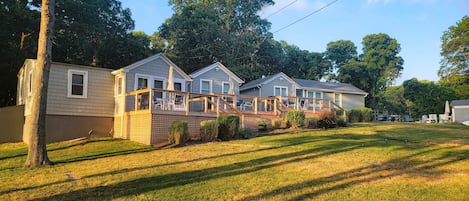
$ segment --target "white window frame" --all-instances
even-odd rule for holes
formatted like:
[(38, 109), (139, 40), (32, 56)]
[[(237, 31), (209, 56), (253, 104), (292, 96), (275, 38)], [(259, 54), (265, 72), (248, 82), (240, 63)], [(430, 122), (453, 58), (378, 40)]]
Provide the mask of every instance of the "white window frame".
[(30, 70), (28, 73), (28, 84), (27, 82), (28, 86), (27, 84), (28, 89), (27, 91), (27, 95), (30, 96), (32, 95), (33, 81), (34, 77), (33, 70)]
[(318, 91), (314, 91), (314, 98), (316, 98), (317, 100), (317, 94), (319, 93), (320, 94), (320, 98), (319, 99), (324, 99), (323, 96), (323, 92)]
[(209, 82), (209, 91), (208, 95), (209, 94), (213, 92), (213, 80), (205, 79), (200, 79), (200, 85), (199, 90), (200, 94), (204, 94), (202, 92), (202, 85), (203, 87), (202, 83), (205, 82)]
[[(282, 86), (274, 85), (273, 88), (274, 91), (273, 92), (274, 96), (288, 96), (288, 87), (286, 86)], [(280, 88), (280, 94), (280, 95), (275, 93), (276, 89), (276, 88)], [(281, 95), (282, 90), (281, 89), (285, 89), (286, 95)]]
[(17, 99), (18, 104), (25, 104), (23, 103), (24, 95), (24, 75), (22, 72), (19, 77), (18, 90), (18, 101)]
[[(118, 96), (122, 96), (124, 93), (125, 89), (124, 80), (124, 76), (120, 75), (117, 75), (115, 81), (115, 94), (116, 98)], [(118, 88), (119, 86), (120, 84), (121, 89), (120, 93), (119, 94)], [(121, 82), (119, 85), (119, 79), (121, 80)]]
[[(340, 106), (341, 108), (342, 106), (342, 100), (343, 98), (342, 93), (334, 93), (334, 103)], [(336, 99), (336, 95), (339, 95), (339, 103), (337, 103)]]
[(176, 83), (181, 83), (181, 91), (184, 92), (186, 91), (186, 84), (185, 79), (173, 78), (175, 84)]
[(151, 88), (153, 84), (153, 83), (150, 82), (153, 80), (151, 76), (147, 75), (141, 74), (136, 73), (135, 75), (135, 79), (134, 88), (135, 91), (138, 90), (138, 80), (139, 78), (146, 79), (147, 79), (147, 88)]
[[(230, 83), (225, 81), (222, 81), (222, 94), (227, 94), (229, 93), (230, 85)], [(225, 84), (229, 85), (228, 86), (228, 88), (226, 88), (226, 93), (225, 92)]]
[[(79, 70), (69, 69), (68, 72), (67, 98), (87, 98), (88, 79), (88, 71)], [(72, 77), (74, 74), (83, 75), (83, 95), (73, 95), (72, 92)]]

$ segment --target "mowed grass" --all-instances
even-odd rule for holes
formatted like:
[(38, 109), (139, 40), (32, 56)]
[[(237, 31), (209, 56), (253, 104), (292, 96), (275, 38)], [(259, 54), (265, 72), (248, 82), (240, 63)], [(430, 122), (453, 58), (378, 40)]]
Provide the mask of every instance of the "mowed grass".
[[(27, 146), (21, 143), (0, 144), (0, 200), (469, 200), (469, 127), (450, 125), (390, 124), (358, 124), (349, 128), (326, 130), (304, 131), (266, 135), (253, 139), (201, 144), (169, 149), (158, 149), (121, 139), (93, 139), (83, 142), (63, 142), (48, 145), (49, 156), (57, 165), (36, 169), (22, 169), (27, 154)], [(67, 172), (80, 179), (74, 180), (68, 178)]]

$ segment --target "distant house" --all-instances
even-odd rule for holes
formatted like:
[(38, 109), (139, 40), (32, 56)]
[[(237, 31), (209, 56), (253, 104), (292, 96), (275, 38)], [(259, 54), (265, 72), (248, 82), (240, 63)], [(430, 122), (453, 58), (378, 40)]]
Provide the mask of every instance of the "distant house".
[(191, 90), (193, 93), (208, 94), (212, 93), (217, 94), (228, 94), (231, 86), (233, 90), (232, 94), (239, 95), (239, 86), (245, 82), (221, 63), (218, 62), (208, 66), (200, 69), (189, 75), (192, 79), (192, 88)]
[(368, 94), (360, 89), (350, 84), (340, 83), (330, 83), (311, 80), (299, 79), (293, 79), (281, 72), (274, 75), (251, 81), (240, 87), (241, 95), (261, 96), (265, 97), (272, 96), (283, 96), (319, 99), (328, 101), (332, 101), (337, 105), (347, 110), (357, 108), (365, 107), (365, 98)]
[(452, 108), (452, 118), (453, 122), (455, 122), (460, 123), (465, 121), (469, 121), (469, 100), (453, 100), (455, 101), (451, 101), (450, 105)]

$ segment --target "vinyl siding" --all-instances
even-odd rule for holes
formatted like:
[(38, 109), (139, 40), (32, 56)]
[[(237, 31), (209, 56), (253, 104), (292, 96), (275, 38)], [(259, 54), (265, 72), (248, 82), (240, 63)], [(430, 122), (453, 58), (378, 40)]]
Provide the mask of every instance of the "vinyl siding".
[[(192, 92), (195, 93), (200, 93), (200, 81), (201, 79), (212, 80), (212, 93), (221, 94), (223, 89), (223, 82), (229, 82), (229, 76), (222, 70), (215, 71), (217, 70), (213, 69), (212, 69), (204, 73), (199, 76), (195, 77), (193, 77), (192, 88)], [(239, 83), (232, 79), (232, 81), (234, 84), (234, 92), (235, 94), (239, 94)]]
[(356, 108), (361, 108), (365, 107), (364, 102), (365, 101), (363, 95), (347, 94), (342, 94), (342, 107), (347, 110), (348, 110)]
[(460, 107), (455, 106), (454, 108), (453, 106), (453, 112), (454, 122), (456, 122), (461, 123), (461, 122), (469, 120), (469, 106), (458, 106)]
[[(47, 105), (47, 114), (67, 115), (84, 116), (103, 116), (110, 117), (114, 116), (114, 76), (112, 75), (110, 70), (80, 66), (61, 64), (51, 64), (49, 83)], [(73, 98), (67, 97), (68, 77), (68, 70), (76, 70), (85, 71), (88, 73), (87, 98)]]
[(294, 93), (293, 85), (287, 80), (285, 79), (279, 79), (282, 77), (278, 77), (278, 78), (271, 80), (269, 83), (261, 85), (262, 89), (261, 90), (261, 96), (266, 97), (275, 95), (274, 94), (274, 86), (283, 86), (288, 87), (288, 96), (295, 96)]
[(248, 90), (246, 90), (242, 92), (241, 91), (241, 95), (248, 96), (259, 96), (259, 90), (256, 86), (255, 88), (252, 88)]
[[(148, 75), (152, 76), (163, 77), (167, 79), (169, 71), (169, 65), (164, 61), (160, 58), (159, 58), (143, 65), (130, 70), (130, 71), (126, 73), (126, 92), (130, 92), (135, 90), (135, 75), (137, 74)], [(179, 74), (175, 69), (173, 72), (173, 78), (176, 79), (184, 79), (184, 77)], [(184, 82), (183, 85), (187, 85)], [(150, 85), (151, 87), (151, 82)]]

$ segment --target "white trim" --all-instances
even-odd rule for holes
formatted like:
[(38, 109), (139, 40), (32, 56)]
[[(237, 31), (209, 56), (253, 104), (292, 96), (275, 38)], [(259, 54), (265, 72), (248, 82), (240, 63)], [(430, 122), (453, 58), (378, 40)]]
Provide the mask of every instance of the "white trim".
[(228, 94), (229, 92), (230, 86), (230, 82), (222, 81), (222, 89), (221, 93), (224, 94), (225, 94), (224, 91), (225, 93), (225, 84), (229, 85), (228, 86), (227, 90), (226, 90), (226, 94)]
[[(341, 108), (342, 106), (342, 105), (343, 99), (342, 101), (343, 98), (342, 93), (334, 93), (334, 103), (340, 106)], [(336, 99), (336, 95), (339, 95), (339, 103), (337, 103)]]
[(458, 109), (469, 108), (469, 105), (461, 105), (457, 106), (453, 106), (453, 108)]
[(209, 84), (210, 89), (209, 94), (213, 92), (213, 80), (205, 79), (200, 79), (200, 83), (199, 90), (200, 94), (204, 94), (202, 92), (202, 82), (206, 81), (210, 83)]
[[(79, 70), (69, 69), (68, 72), (67, 97), (70, 98), (87, 98), (88, 79), (88, 71)], [(72, 78), (75, 74), (79, 75), (83, 75), (83, 95), (73, 95), (72, 92)]]
[[(123, 96), (123, 95), (125, 91), (124, 78), (125, 77), (121, 75), (123, 74), (119, 74), (115, 76), (115, 97)], [(121, 89), (120, 93), (118, 92), (119, 80), (119, 79), (121, 80), (120, 87), (121, 85)]]
[[(288, 86), (286, 86), (274, 85), (273, 88), (273, 95), (275, 96), (289, 96), (288, 90)], [(282, 94), (279, 95), (279, 94), (275, 94), (275, 90), (276, 88), (280, 88), (280, 92), (281, 94), (282, 91), (281, 89), (286, 89), (286, 95), (280, 95)]]
[(28, 86), (27, 93), (28, 96), (29, 98), (32, 94), (33, 82), (34, 76), (33, 69), (30, 69), (29, 73), (28, 71), (28, 81), (27, 85), (28, 83), (27, 88)]
[(24, 95), (25, 97), (24, 93), (25, 89), (24, 91), (24, 75), (22, 71), (20, 75), (19, 73), (18, 83), (17, 96), (18, 100), (17, 101), (18, 105), (23, 104), (24, 104), (23, 99), (24, 101)]
[(217, 63), (212, 64), (197, 71), (190, 75), (193, 78), (197, 77), (213, 69), (216, 69), (217, 67), (230, 77), (234, 79), (237, 82), (241, 84), (242, 83), (244, 83), (244, 80), (243, 80), (236, 75), (226, 67), (222, 64), (219, 62), (215, 62)]
[(149, 81), (154, 79), (151, 77), (153, 76), (143, 74), (135, 73), (134, 88), (134, 90), (138, 90), (138, 80), (139, 78), (146, 79), (147, 79), (147, 88), (151, 88), (151, 84), (153, 84)]

